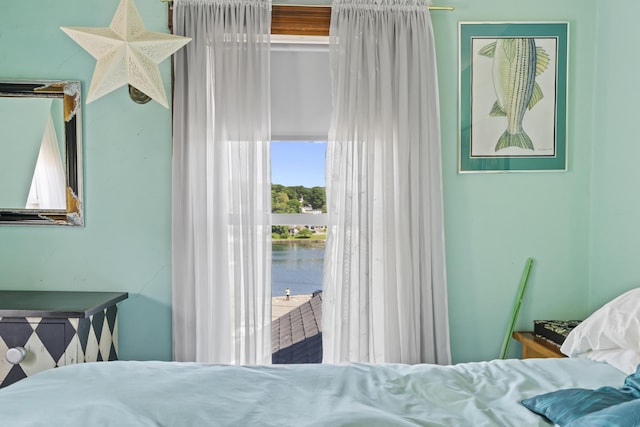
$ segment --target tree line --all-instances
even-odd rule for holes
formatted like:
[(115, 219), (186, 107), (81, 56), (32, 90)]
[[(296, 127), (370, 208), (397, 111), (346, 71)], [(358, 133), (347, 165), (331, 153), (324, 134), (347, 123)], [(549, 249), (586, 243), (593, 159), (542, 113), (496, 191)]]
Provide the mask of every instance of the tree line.
[[(324, 213), (326, 213), (326, 192), (325, 187), (321, 187), (317, 186), (309, 188), (302, 186), (286, 186), (279, 184), (272, 184), (272, 213), (301, 213), (301, 208), (308, 205), (315, 209), (321, 210)], [(303, 203), (299, 202), (303, 199)]]

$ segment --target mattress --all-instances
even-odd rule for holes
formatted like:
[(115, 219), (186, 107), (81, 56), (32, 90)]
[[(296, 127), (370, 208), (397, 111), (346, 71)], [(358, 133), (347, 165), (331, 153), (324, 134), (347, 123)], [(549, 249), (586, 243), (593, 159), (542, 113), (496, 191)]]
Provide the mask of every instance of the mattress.
[(606, 364), (583, 359), (553, 359), (500, 360), (443, 366), (425, 364), (415, 365), (366, 365), (287, 365), (252, 367), (209, 365), (195, 363), (122, 361), (71, 365), (42, 372), (0, 390), (0, 410), (3, 425), (20, 426), (340, 426), (549, 426), (542, 418), (523, 407), (519, 402), (525, 398), (566, 387), (596, 388), (607, 385), (619, 386), (627, 375)]

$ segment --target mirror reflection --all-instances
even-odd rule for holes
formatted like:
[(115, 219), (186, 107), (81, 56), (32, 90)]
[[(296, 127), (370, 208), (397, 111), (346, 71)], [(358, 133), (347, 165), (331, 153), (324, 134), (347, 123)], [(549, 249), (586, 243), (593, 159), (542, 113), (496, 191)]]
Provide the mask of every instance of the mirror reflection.
[(0, 223), (21, 223), (79, 225), (83, 223), (82, 212), (80, 140), (80, 83), (74, 81), (0, 82), (0, 150)]

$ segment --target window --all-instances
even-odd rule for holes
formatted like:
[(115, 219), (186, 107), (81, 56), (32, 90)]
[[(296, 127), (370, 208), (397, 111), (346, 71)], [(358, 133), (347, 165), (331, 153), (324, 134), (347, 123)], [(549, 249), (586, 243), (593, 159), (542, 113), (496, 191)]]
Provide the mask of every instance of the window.
[(311, 295), (322, 288), (322, 274), (326, 233), (326, 190), (324, 173), (325, 169), (326, 142), (291, 142), (273, 141), (271, 145), (272, 169), (272, 236), (273, 240), (272, 265), (272, 296), (277, 297), (286, 297), (287, 293), (291, 295)]
[[(326, 148), (331, 109), (328, 41), (327, 37), (272, 36), (271, 69), (271, 117), (272, 139), (271, 147), (272, 177), (273, 238), (278, 246), (274, 246), (274, 259), (276, 263), (284, 242), (308, 240), (324, 240), (326, 226), (326, 200), (324, 175)], [(309, 294), (321, 288), (311, 290), (308, 286), (301, 289), (294, 288), (295, 282), (300, 280), (293, 271), (289, 271), (292, 277), (284, 277), (279, 264), (274, 264), (272, 296), (284, 296), (287, 288), (294, 294), (304, 292)]]
[(331, 108), (327, 37), (281, 37), (272, 35), (271, 72), (271, 125), (272, 131), (271, 154), (272, 204), (272, 321), (273, 363), (319, 363), (322, 359), (321, 333), (321, 296), (324, 260), (327, 221), (325, 172), (326, 148)]
[(322, 288), (326, 234), (326, 202), (325, 169), (326, 142), (296, 141), (271, 141), (272, 208), (272, 364), (302, 363), (320, 363), (322, 359), (321, 314)]

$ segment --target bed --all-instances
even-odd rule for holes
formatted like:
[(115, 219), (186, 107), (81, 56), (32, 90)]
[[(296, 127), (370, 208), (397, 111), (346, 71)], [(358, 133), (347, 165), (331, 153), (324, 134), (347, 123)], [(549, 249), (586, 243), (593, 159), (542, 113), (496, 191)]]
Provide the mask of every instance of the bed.
[[(572, 357), (560, 359), (499, 360), (459, 364), (450, 366), (386, 364), (239, 366), (208, 365), (195, 363), (124, 361), (76, 364), (41, 372), (0, 390), (0, 425), (7, 426), (297, 426), (548, 426), (550, 419), (562, 426), (640, 426), (640, 369), (633, 373), (634, 366), (618, 365), (628, 359), (603, 357), (601, 345), (624, 345), (625, 331), (640, 327), (640, 317), (633, 317), (640, 309), (640, 300), (628, 299), (620, 306), (627, 314), (607, 312), (604, 307), (572, 331), (562, 349)], [(629, 351), (640, 358), (640, 341), (636, 335), (629, 348), (618, 348), (627, 356)], [(597, 358), (590, 357), (591, 352), (597, 352)]]
[(3, 426), (301, 426), (548, 426), (545, 420), (520, 404), (521, 399), (567, 387), (621, 386), (626, 374), (609, 365), (584, 359), (527, 359), (458, 364), (453, 366), (423, 365), (282, 365), (267, 367), (237, 367), (168, 362), (138, 362), (126, 361), (78, 364), (45, 371), (0, 390), (0, 411)]

